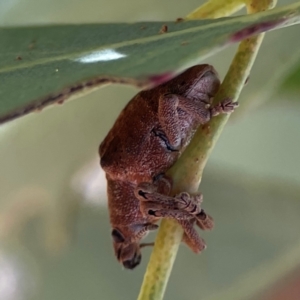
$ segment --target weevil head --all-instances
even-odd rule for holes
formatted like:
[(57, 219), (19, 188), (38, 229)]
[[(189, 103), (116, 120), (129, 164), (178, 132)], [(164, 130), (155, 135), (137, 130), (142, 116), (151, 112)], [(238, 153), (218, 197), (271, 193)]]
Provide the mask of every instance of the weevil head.
[(141, 248), (139, 243), (139, 239), (133, 236), (126, 237), (124, 231), (123, 232), (118, 228), (114, 228), (112, 231), (113, 245), (116, 257), (120, 263), (122, 263), (125, 268), (128, 269), (134, 269), (136, 266), (140, 264), (142, 256), (141, 253)]

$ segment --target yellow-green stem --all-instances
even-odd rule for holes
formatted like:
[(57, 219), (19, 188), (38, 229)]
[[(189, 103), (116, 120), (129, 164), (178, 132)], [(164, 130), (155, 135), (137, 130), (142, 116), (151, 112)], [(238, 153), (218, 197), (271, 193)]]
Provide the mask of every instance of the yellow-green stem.
[(242, 7), (246, 5), (244, 0), (209, 0), (204, 4), (200, 7), (196, 9), (187, 16), (186, 19), (190, 20), (211, 18), (218, 18), (227, 16), (231, 15), (242, 8)]
[[(229, 115), (221, 115), (213, 119), (206, 125), (198, 129), (188, 147), (175, 165), (170, 169), (168, 173), (173, 179), (173, 193), (177, 193), (181, 191), (186, 191), (190, 193), (195, 193), (198, 189), (201, 179), (203, 171), (209, 156), (217, 141), (225, 125), (229, 118)], [(182, 237), (183, 231), (180, 225), (172, 220), (163, 220), (161, 224), (144, 278), (138, 300), (162, 300), (171, 271)], [(214, 100), (215, 104), (227, 97), (237, 100), (251, 69), (263, 39), (263, 33), (257, 36), (249, 38), (241, 42), (237, 52), (232, 62), (228, 72)], [(245, 0), (249, 14), (269, 8), (272, 8), (275, 4), (275, 0)], [(239, 4), (242, 1), (235, 1)], [(201, 8), (196, 11), (201, 12)], [(204, 4), (204, 9), (207, 9)]]

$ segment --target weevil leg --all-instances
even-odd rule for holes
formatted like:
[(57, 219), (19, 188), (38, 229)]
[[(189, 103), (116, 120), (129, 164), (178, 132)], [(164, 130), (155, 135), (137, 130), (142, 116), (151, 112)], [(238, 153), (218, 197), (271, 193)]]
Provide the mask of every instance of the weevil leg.
[(177, 220), (189, 220), (193, 218), (193, 216), (187, 212), (179, 209), (173, 208), (175, 209), (165, 208), (160, 207), (154, 202), (145, 202), (141, 203), (141, 209), (144, 214), (152, 216), (158, 218), (171, 218)]
[(210, 104), (210, 100), (208, 95), (204, 94), (199, 94), (199, 99), (190, 99), (174, 94), (166, 94), (161, 96), (159, 100), (158, 115), (160, 124), (162, 128), (162, 132), (156, 132), (162, 139), (166, 139), (170, 148), (174, 150), (178, 149), (180, 147), (182, 138), (181, 134), (180, 121), (178, 115), (178, 108), (179, 108), (191, 115), (193, 119), (198, 120), (199, 124), (208, 122), (211, 115), (209, 110)]
[(198, 124), (204, 124), (208, 122), (211, 118), (220, 114), (228, 114), (234, 111), (235, 108), (238, 107), (238, 102), (234, 102), (228, 98), (225, 99), (221, 102), (213, 106), (211, 106), (210, 102), (202, 99), (188, 99), (180, 96), (176, 96), (179, 98), (178, 107), (190, 114), (200, 123)]
[(214, 222), (213, 218), (209, 215), (202, 209), (199, 214), (198, 213), (195, 217), (197, 226), (203, 230), (212, 230), (214, 226)]
[(234, 111), (235, 108), (239, 106), (238, 102), (233, 102), (230, 98), (226, 98), (221, 102), (210, 108), (211, 117), (218, 116), (216, 115), (223, 114), (228, 114)]
[(166, 211), (169, 210), (175, 210), (185, 212), (189, 214), (189, 216), (193, 216), (198, 215), (201, 211), (202, 195), (200, 194), (194, 195), (190, 195), (184, 192), (179, 194), (174, 197), (168, 196), (157, 192), (157, 188), (154, 184), (144, 182), (139, 184), (135, 190), (135, 195), (141, 204), (141, 210), (143, 207), (144, 203), (151, 203), (153, 209)]
[(184, 233), (182, 241), (190, 247), (193, 252), (198, 253), (205, 249), (206, 245), (204, 241), (198, 234), (193, 225), (195, 221), (195, 218), (185, 211), (180, 210), (176, 209), (157, 209), (156, 203), (148, 202), (144, 202), (142, 206), (143, 212), (148, 215), (158, 218), (169, 218), (174, 219), (184, 228)]
[(206, 246), (205, 242), (198, 234), (193, 225), (194, 222), (190, 220), (178, 220), (179, 224), (183, 227), (184, 231), (184, 234), (182, 240), (193, 252), (198, 253), (199, 253), (206, 248)]
[(178, 115), (178, 108), (186, 112), (191, 115), (193, 119), (197, 120), (201, 124), (205, 124), (213, 117), (223, 113), (227, 114), (233, 112), (238, 105), (238, 102), (233, 102), (228, 98), (214, 106), (211, 106), (211, 100), (207, 94), (201, 94), (197, 95), (197, 98), (190, 99), (176, 94), (165, 94), (159, 98), (158, 116), (162, 131), (158, 130), (154, 133), (162, 138), (162, 139), (167, 141), (170, 149), (174, 151), (180, 147), (182, 137), (181, 136), (180, 123)]
[(180, 223), (184, 230), (183, 242), (184, 242), (196, 253), (201, 252), (206, 246), (204, 241), (198, 234), (193, 226), (195, 222), (202, 230), (209, 230), (213, 228), (213, 219), (201, 209), (202, 195), (191, 196), (187, 193), (181, 193), (174, 197), (167, 196), (156, 192), (157, 186), (150, 183), (140, 183), (135, 191), (135, 195), (140, 201), (140, 207), (143, 214), (157, 218), (170, 218), (174, 219)]

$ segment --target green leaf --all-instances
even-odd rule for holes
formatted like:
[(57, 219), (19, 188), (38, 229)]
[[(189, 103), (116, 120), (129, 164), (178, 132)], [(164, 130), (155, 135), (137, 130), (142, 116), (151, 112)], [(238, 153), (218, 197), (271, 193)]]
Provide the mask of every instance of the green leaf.
[[(180, 22), (149, 22), (129, 24), (56, 25), (52, 26), (4, 28), (0, 29), (0, 123), (7, 121), (55, 102), (60, 102), (74, 94), (94, 88), (105, 83), (116, 82), (142, 85), (159, 83), (173, 76), (176, 70), (195, 59), (199, 60), (211, 55), (225, 46), (242, 39), (253, 34), (298, 23), (300, 22), (300, 2), (283, 8), (252, 15), (224, 19)], [(163, 34), (159, 32), (164, 24), (168, 26), (168, 32)]]

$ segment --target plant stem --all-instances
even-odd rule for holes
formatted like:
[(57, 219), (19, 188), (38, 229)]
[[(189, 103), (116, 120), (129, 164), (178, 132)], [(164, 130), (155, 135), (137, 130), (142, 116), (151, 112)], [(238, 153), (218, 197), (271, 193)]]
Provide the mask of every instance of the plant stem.
[[(176, 194), (181, 191), (186, 191), (190, 193), (197, 192), (205, 165), (223, 129), (229, 118), (229, 115), (221, 115), (214, 118), (207, 124), (198, 129), (189, 145), (175, 165), (169, 170), (168, 175), (172, 177), (173, 181), (173, 188), (172, 193)], [(138, 300), (162, 300), (165, 291), (169, 276), (171, 272), (182, 237), (183, 230), (179, 224), (172, 220), (163, 220), (161, 224), (144, 278)], [(261, 34), (242, 41), (220, 88), (214, 99), (214, 103), (217, 103), (228, 97), (235, 101), (237, 100), (250, 72), (262, 41), (264, 34)], [(246, 4), (249, 13), (253, 13), (273, 7), (275, 4), (275, 0), (256, 0), (250, 1), (246, 0)]]
[(200, 7), (196, 9), (187, 16), (186, 19), (191, 20), (200, 19), (211, 18), (212, 19), (228, 16), (238, 11), (245, 6), (245, 1), (243, 0), (209, 0), (204, 4)]

